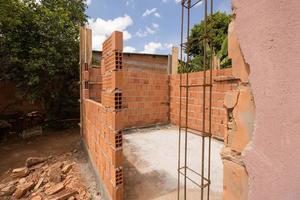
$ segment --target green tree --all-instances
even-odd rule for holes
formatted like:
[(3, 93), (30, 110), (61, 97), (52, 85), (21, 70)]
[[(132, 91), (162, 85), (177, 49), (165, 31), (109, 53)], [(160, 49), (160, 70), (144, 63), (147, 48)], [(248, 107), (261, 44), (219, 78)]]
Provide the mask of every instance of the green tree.
[(0, 0), (0, 80), (6, 80), (15, 82), (20, 96), (25, 97), (32, 101), (41, 100), (45, 103), (46, 112), (49, 118), (64, 118), (68, 111), (65, 110), (73, 110), (77, 108), (78, 91), (78, 83), (79, 43), (79, 26), (85, 23), (87, 18), (85, 14), (86, 5), (83, 0), (40, 0), (39, 2), (35, 0)]
[[(221, 61), (221, 68), (224, 68), (231, 64), (228, 58), (227, 53), (228, 44), (227, 40), (228, 32), (228, 27), (231, 20), (231, 15), (224, 13), (218, 12), (214, 14), (207, 17), (207, 32), (209, 38), (207, 44), (207, 60), (211, 59), (212, 51)], [(203, 70), (203, 65), (204, 43), (204, 32), (205, 24), (203, 19), (200, 23), (195, 25), (191, 30), (186, 52), (188, 50), (191, 57), (191, 61), (188, 67), (183, 61), (179, 67), (179, 72), (183, 73), (188, 72), (200, 71)], [(212, 50), (211, 46), (213, 48), (213, 52)]]
[[(207, 32), (210, 39), (209, 40), (209, 45), (213, 47), (215, 52), (216, 52), (220, 51), (224, 40), (227, 38), (228, 32), (228, 27), (231, 20), (231, 16), (226, 14), (227, 13), (216, 12), (215, 14), (211, 15), (208, 16), (207, 21)], [(188, 47), (190, 48), (190, 52), (191, 56), (203, 55), (204, 51), (203, 38), (204, 40), (204, 29), (205, 25), (203, 20), (200, 24), (196, 24), (192, 29), (190, 34), (190, 38), (188, 42)]]

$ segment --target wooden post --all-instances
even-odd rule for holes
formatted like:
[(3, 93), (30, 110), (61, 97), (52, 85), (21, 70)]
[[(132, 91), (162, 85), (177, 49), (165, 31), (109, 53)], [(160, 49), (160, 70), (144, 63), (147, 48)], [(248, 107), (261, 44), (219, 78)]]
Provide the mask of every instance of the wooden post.
[(83, 83), (82, 76), (82, 69), (84, 65), (85, 61), (85, 27), (80, 26), (82, 27), (79, 28), (80, 34), (80, 51), (79, 68), (79, 72), (80, 78), (79, 83), (80, 101), (79, 99), (80, 105), (80, 125), (79, 123), (80, 129), (80, 133), (82, 137), (83, 133), (83, 98), (83, 86), (82, 81)]
[(171, 69), (172, 73), (173, 74), (177, 74), (178, 72), (178, 47), (172, 47), (172, 71)]
[(86, 97), (87, 98), (85, 84), (88, 80), (89, 79), (88, 72), (87, 70), (86, 72), (86, 64), (88, 67), (92, 65), (92, 30), (85, 28), (87, 27), (82, 26), (81, 28), (80, 26), (80, 60), (79, 64), (80, 70), (79, 69), (80, 77), (79, 85), (80, 89), (80, 130), (81, 136), (83, 133), (83, 101)]
[(92, 67), (92, 30), (90, 29), (86, 29), (86, 62), (90, 68), (91, 65)]

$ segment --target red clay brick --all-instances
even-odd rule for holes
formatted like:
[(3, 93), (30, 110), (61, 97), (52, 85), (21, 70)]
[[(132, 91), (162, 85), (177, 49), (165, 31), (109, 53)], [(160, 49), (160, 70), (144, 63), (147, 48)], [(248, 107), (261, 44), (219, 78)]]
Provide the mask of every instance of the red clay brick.
[[(212, 134), (216, 137), (220, 138), (224, 138), (226, 127), (224, 124), (227, 118), (225, 110), (223, 104), (226, 92), (232, 90), (237, 86), (237, 81), (224, 81), (220, 82), (214, 82), (212, 92)], [(202, 117), (203, 92), (202, 88), (189, 88), (189, 94), (188, 127), (194, 129), (198, 130), (202, 130)], [(179, 121), (179, 103), (180, 101), (179, 94), (180, 75), (170, 75), (170, 120), (172, 124), (178, 125)], [(203, 84), (203, 72), (197, 72), (189, 74), (189, 84)], [(217, 70), (212, 72), (214, 76), (218, 75), (227, 76), (232, 76), (232, 69), (225, 69), (223, 70)], [(182, 126), (185, 126), (185, 94), (186, 90), (183, 89), (182, 110)], [(185, 73), (182, 77), (182, 83), (185, 84), (186, 78)], [(207, 106), (209, 102), (208, 95), (208, 88), (206, 92), (207, 96), (206, 101)], [(206, 122), (206, 130), (208, 130), (208, 122)], [(208, 121), (208, 113), (206, 116), (206, 121)], [(209, 74), (208, 72), (207, 77), (208, 79)]]
[[(138, 63), (149, 62), (157, 58), (146, 59), (131, 65), (123, 63), (124, 57), (122, 51), (122, 41), (120, 42), (121, 34), (115, 33), (106, 40), (103, 46), (103, 58), (101, 62), (101, 68), (89, 68), (89, 86), (86, 92), (88, 92), (87, 98), (89, 97), (99, 102), (85, 99), (83, 108), (84, 118), (83, 128), (84, 132), (83, 137), (94, 160), (96, 160), (97, 169), (104, 184), (113, 200), (118, 199), (123, 199), (124, 179), (121, 184), (117, 178), (115, 170), (122, 166), (123, 162), (122, 137), (122, 130), (125, 128), (147, 126), (159, 123), (166, 123), (179, 124), (179, 93), (180, 75), (167, 75), (165, 69), (152, 67), (139, 66)], [(226, 111), (223, 105), (225, 93), (237, 87), (236, 81), (219, 81), (213, 83), (212, 116), (212, 125), (211, 129), (214, 136), (219, 138), (223, 138), (225, 133), (227, 121)], [(188, 122), (187, 126), (192, 129), (198, 130), (202, 131), (203, 93), (202, 88), (190, 88), (188, 95), (189, 99)], [(203, 80), (203, 71), (189, 74), (189, 84), (202, 84)], [(182, 109), (182, 126), (185, 126), (185, 91), (183, 88)], [(231, 76), (231, 69), (213, 71), (213, 75)], [(208, 119), (208, 112), (205, 118), (205, 122), (206, 132), (209, 128)], [(206, 110), (208, 107), (209, 99), (208, 95), (209, 91), (207, 87), (206, 96)], [(186, 75), (181, 75), (183, 84), (185, 85)], [(166, 65), (163, 59), (159, 60), (161, 65)], [(130, 59), (127, 55), (125, 59)], [(206, 74), (208, 79), (209, 73)], [(138, 56), (132, 55), (137, 58)]]
[[(118, 176), (115, 169), (122, 167), (123, 159), (122, 142), (122, 133), (124, 112), (118, 112), (122, 110), (123, 97), (122, 90), (124, 86), (122, 67), (122, 60), (123, 56), (122, 51), (123, 46), (122, 33), (120, 32), (115, 32), (103, 43), (103, 56), (101, 68), (89, 68), (89, 71), (84, 71), (83, 76), (84, 80), (89, 81), (88, 84), (85, 84), (86, 88), (83, 92), (86, 98), (83, 103), (84, 122), (83, 125), (83, 137), (85, 142), (92, 157), (96, 164), (96, 167), (103, 182), (113, 200), (123, 198), (123, 170), (121, 173), (121, 185), (120, 182), (120, 173)], [(111, 174), (116, 174), (113, 180)], [(93, 100), (88, 100), (87, 98), (91, 98)]]

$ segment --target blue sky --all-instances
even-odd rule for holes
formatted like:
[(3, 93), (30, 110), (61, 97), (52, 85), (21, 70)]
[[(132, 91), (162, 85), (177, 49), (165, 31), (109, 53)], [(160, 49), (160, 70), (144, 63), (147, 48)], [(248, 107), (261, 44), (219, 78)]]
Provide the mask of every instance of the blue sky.
[[(93, 49), (97, 50), (101, 49), (101, 44), (112, 32), (116, 30), (124, 32), (124, 51), (127, 52), (148, 53), (169, 54), (172, 46), (178, 46), (180, 39), (180, 27), (181, 9), (180, 0), (87, 0), (88, 8), (86, 12), (88, 16), (89, 26), (93, 31)], [(198, 6), (192, 9), (191, 16), (191, 24), (199, 23), (203, 18), (204, 8), (203, 4), (199, 4)], [(230, 13), (231, 11), (231, 7), (230, 0), (214, 0), (215, 7), (215, 11), (220, 11)], [(192, 0), (193, 3), (196, 0)]]

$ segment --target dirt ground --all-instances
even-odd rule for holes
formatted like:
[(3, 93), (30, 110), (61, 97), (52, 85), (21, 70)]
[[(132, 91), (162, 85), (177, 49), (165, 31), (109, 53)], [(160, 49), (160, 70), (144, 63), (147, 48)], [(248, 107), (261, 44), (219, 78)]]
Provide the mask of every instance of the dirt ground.
[(65, 162), (74, 163), (74, 171), (76, 172), (71, 174), (76, 177), (86, 190), (89, 195), (88, 199), (93, 199), (98, 200), (102, 199), (97, 187), (95, 177), (88, 162), (88, 158), (82, 148), (80, 138), (79, 129), (71, 129), (57, 132), (45, 132), (43, 136), (32, 137), (24, 140), (20, 138), (10, 138), (8, 142), (0, 144), (0, 180), (4, 180), (7, 179), (13, 169), (17, 168), (24, 167), (27, 158), (32, 157), (39, 157), (52, 158), (47, 160), (47, 165), (51, 166), (55, 162)]
[[(152, 199), (163, 200), (170, 200), (177, 199), (177, 150), (178, 130), (174, 127), (165, 126), (147, 129), (138, 130), (127, 132), (124, 136), (125, 172), (125, 195), (127, 200), (148, 200)], [(84, 186), (90, 195), (90, 199), (98, 200), (102, 199), (97, 187), (95, 177), (88, 162), (87, 156), (81, 146), (80, 136), (78, 128), (57, 132), (47, 132), (42, 136), (35, 137), (24, 140), (13, 138), (4, 144), (0, 144), (0, 182), (8, 177), (13, 169), (23, 167), (28, 157), (51, 157), (54, 164), (56, 160), (73, 162), (77, 165), (74, 168), (76, 172), (71, 175), (76, 177)], [(224, 144), (218, 141), (212, 141), (212, 173), (211, 200), (220, 200), (223, 184), (222, 164), (219, 153)], [(201, 145), (199, 136), (189, 135), (188, 164), (194, 169), (198, 169), (200, 165), (199, 157)], [(187, 195), (187, 199), (191, 200), (200, 198), (200, 190), (192, 184), (188, 182)], [(51, 166), (51, 162), (47, 162), (47, 166)], [(198, 177), (192, 175), (193, 179)], [(27, 200), (32, 198), (23, 198)]]

